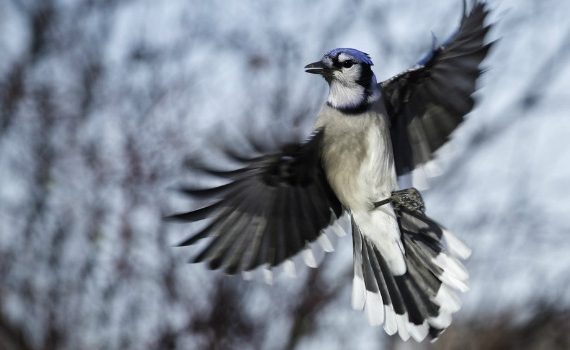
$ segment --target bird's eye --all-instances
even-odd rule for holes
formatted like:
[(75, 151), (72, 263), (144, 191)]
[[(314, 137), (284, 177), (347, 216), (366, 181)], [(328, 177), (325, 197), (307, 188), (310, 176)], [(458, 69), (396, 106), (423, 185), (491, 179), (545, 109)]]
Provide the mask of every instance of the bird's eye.
[(348, 60), (341, 63), (341, 65), (345, 68), (349, 68), (353, 66), (354, 62), (350, 60)]

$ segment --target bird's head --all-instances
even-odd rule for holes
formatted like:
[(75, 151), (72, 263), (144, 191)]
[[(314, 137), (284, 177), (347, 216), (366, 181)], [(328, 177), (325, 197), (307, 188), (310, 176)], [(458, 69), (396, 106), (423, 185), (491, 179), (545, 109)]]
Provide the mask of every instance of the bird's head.
[(305, 66), (305, 71), (309, 73), (322, 75), (328, 83), (330, 87), (329, 97), (326, 103), (335, 108), (348, 111), (361, 109), (378, 98), (379, 94), (375, 77), (371, 68), (373, 64), (368, 54), (355, 49), (347, 48), (337, 48), (325, 54), (321, 60)]

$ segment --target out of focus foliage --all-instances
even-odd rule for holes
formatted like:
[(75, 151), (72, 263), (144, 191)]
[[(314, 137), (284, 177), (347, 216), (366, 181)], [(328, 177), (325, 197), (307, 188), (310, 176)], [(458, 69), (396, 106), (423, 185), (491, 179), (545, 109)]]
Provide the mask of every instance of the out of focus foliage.
[[(247, 2), (212, 1), (92, 0), (7, 0), (0, 2), (0, 314), (0, 349), (206, 349), (379, 348), (415, 348), (368, 326), (364, 315), (350, 310), (351, 243), (348, 237), (339, 240), (335, 254), (325, 258), (320, 269), (300, 271), (297, 279), (278, 278), (274, 287), (212, 273), (202, 266), (185, 264), (190, 251), (171, 247), (190, 228), (163, 224), (162, 214), (193, 206), (168, 188), (183, 181), (202, 181), (184, 167), (186, 159), (196, 157), (214, 159), (215, 139), (245, 127), (261, 133), (275, 123), (307, 133), (324, 96), (325, 83), (303, 73), (302, 67), (333, 47), (352, 46), (371, 53), (378, 77), (385, 78), (412, 65), (431, 44), (431, 29), (442, 39), (458, 24), (462, 1), (449, 0), (430, 4), (418, 0)], [(443, 156), (445, 170), (427, 194), (428, 212), (467, 240), (476, 252), (468, 267), (473, 273), (472, 288), (454, 325), (435, 346), (444, 349), (563, 349), (569, 347), (568, 255), (570, 226), (565, 218), (570, 211), (569, 95), (570, 87), (570, 4), (558, 1), (511, 1), (490, 2), (499, 23), (492, 34), (503, 39), (487, 63), (490, 68), (482, 82), (481, 103), (454, 139), (455, 151)]]

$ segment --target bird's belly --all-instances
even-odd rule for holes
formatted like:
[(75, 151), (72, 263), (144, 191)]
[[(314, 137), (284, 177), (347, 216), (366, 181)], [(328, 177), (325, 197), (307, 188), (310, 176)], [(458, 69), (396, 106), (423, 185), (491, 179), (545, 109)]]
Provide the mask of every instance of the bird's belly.
[(341, 132), (334, 130), (327, 136), (328, 127), (325, 131), (326, 142), (323, 151), (325, 168), (329, 182), (342, 204), (352, 210), (370, 210), (375, 202), (389, 197), (392, 191), (396, 189), (396, 178), (389, 131), (384, 120), (376, 116), (372, 116), (367, 119), (356, 121), (352, 120), (353, 124)]

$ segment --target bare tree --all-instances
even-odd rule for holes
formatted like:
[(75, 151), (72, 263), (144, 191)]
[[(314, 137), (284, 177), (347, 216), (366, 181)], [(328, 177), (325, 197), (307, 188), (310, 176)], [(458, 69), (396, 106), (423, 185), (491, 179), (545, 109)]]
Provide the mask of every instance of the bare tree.
[[(365, 317), (349, 309), (351, 274), (349, 237), (340, 239), (335, 255), (327, 256), (319, 269), (299, 271), (297, 280), (278, 279), (274, 287), (206, 271), (203, 266), (185, 264), (189, 252), (171, 247), (188, 227), (166, 226), (160, 218), (168, 211), (194, 205), (168, 189), (185, 181), (207, 181), (186, 170), (187, 159), (202, 157), (216, 159), (214, 140), (220, 136), (240, 134), (242, 125), (253, 125), (260, 135), (277, 124), (306, 137), (326, 87), (304, 77), (301, 66), (333, 47), (362, 45), (375, 59), (377, 73), (382, 79), (411, 65), (430, 44), (430, 29), (444, 37), (457, 24), (461, 3), (451, 0), (426, 7), (420, 0), (402, 2), (374, 1), (251, 3), (176, 1), (165, 4), (148, 0), (115, 1), (9, 0), (0, 3), (0, 168), (0, 349), (190, 348), (219, 349), (244, 348), (257, 349), (400, 347), (398, 340), (387, 341), (380, 329), (367, 327)], [(490, 61), (481, 106), (474, 112), (455, 142), (459, 152), (447, 159), (447, 171), (433, 182), (433, 188), (427, 195), (429, 211), (456, 230), (476, 247), (470, 268), (474, 273), (474, 290), (492, 286), (498, 290), (495, 300), (484, 293), (468, 296), (461, 319), (438, 344), (443, 348), (461, 348), (469, 337), (477, 347), (518, 347), (526, 333), (538, 346), (565, 347), (568, 343), (568, 301), (563, 292), (542, 294), (525, 285), (534, 300), (548, 300), (550, 308), (525, 310), (526, 323), (517, 324), (517, 314), (505, 296), (519, 265), (538, 282), (548, 272), (564, 270), (570, 262), (560, 258), (557, 270), (544, 260), (567, 249), (568, 224), (556, 216), (568, 209), (569, 192), (557, 191), (556, 205), (536, 193), (564, 186), (535, 170), (546, 166), (543, 157), (525, 137), (510, 134), (522, 124), (541, 118), (557, 126), (541, 130), (544, 139), (570, 126), (559, 118), (567, 109), (567, 83), (570, 30), (561, 15), (569, 6), (552, 1), (513, 3), (513, 11), (502, 17), (496, 34), (505, 38)], [(513, 167), (508, 189), (497, 203), (489, 193), (506, 186), (497, 179), (486, 179), (485, 162)], [(530, 154), (527, 164), (501, 159), (504, 138)], [(549, 170), (567, 175), (566, 156), (548, 158)], [(518, 57), (543, 42), (546, 34), (552, 45), (545, 45), (531, 57)], [(459, 211), (468, 196), (475, 197), (468, 210)], [(548, 280), (548, 289), (559, 290), (560, 286)], [(491, 273), (497, 263), (507, 266)], [(569, 145), (560, 137), (557, 145)], [(508, 252), (497, 258), (497, 250)]]

